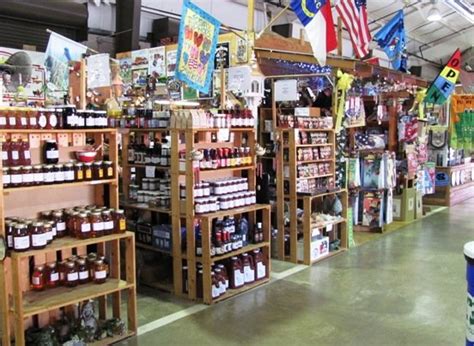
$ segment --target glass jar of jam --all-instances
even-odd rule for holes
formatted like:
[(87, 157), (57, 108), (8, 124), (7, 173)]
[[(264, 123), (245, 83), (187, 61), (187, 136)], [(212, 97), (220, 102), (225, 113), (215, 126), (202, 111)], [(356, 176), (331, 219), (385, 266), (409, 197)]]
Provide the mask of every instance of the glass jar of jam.
[(59, 160), (59, 151), (57, 142), (54, 140), (46, 140), (43, 148), (44, 154), (44, 162), (47, 164), (57, 164)]
[(84, 212), (85, 213), (80, 213), (78, 216), (78, 232), (79, 230), (78, 237), (81, 239), (86, 239), (91, 237), (91, 224), (88, 217), (88, 214)]
[(104, 225), (103, 220), (100, 212), (95, 211), (90, 214), (89, 220), (91, 225), (91, 229), (90, 236), (92, 238), (100, 237), (103, 236), (104, 232)]
[(63, 124), (64, 128), (69, 129), (77, 127), (76, 105), (66, 105), (63, 109), (62, 115), (63, 119)]
[(79, 284), (84, 284), (89, 282), (89, 271), (86, 264), (86, 260), (82, 258), (76, 260), (76, 264), (79, 277)]
[(6, 220), (5, 223), (6, 243), (7, 248), (8, 250), (12, 250), (13, 248), (13, 238), (15, 222), (11, 220)]
[(45, 285), (45, 275), (44, 266), (42, 265), (38, 265), (34, 267), (31, 279), (31, 286), (32, 290), (37, 291), (41, 291), (44, 289)]
[(33, 167), (31, 166), (21, 166), (22, 184), (22, 186), (29, 186), (34, 185), (34, 180)]
[(54, 288), (58, 286), (59, 286), (59, 279), (60, 279), (58, 270), (56, 262), (51, 262), (46, 264), (46, 286), (49, 288)]
[(87, 181), (91, 181), (93, 177), (92, 168), (92, 163), (84, 163), (84, 170), (83, 168), (84, 176), (84, 180)]
[(119, 209), (114, 212), (114, 217), (115, 233), (124, 233), (126, 230), (127, 225), (126, 224), (126, 219), (125, 215), (124, 210)]
[(85, 122), (85, 110), (78, 110), (76, 114), (77, 123), (77, 127), (83, 129), (86, 127)]
[(7, 128), (12, 129), (16, 129), (18, 121), (17, 120), (16, 108), (12, 108), (9, 108), (7, 115)]
[(103, 164), (104, 173), (104, 177), (107, 179), (112, 179), (114, 176), (114, 172), (113, 165), (112, 161), (104, 161)]
[(11, 183), (11, 179), (10, 170), (8, 167), (3, 167), (2, 170), (2, 176), (3, 188), (7, 188), (10, 187)]
[(90, 281), (94, 280), (95, 276), (94, 274), (95, 270), (95, 262), (97, 259), (97, 254), (95, 253), (89, 253), (87, 256), (86, 261), (87, 267), (89, 271), (89, 277)]
[(102, 213), (101, 212), (104, 228), (104, 235), (109, 235), (114, 233), (114, 221), (110, 210), (103, 210)]
[(41, 165), (35, 165), (32, 167), (33, 179), (33, 184), (36, 185), (41, 185), (44, 183), (44, 179), (43, 166)]
[(62, 164), (58, 164), (53, 166), (54, 179), (54, 183), (56, 184), (63, 183), (65, 180), (65, 175), (63, 169), (64, 166)]
[(55, 129), (57, 126), (58, 121), (56, 113), (54, 109), (48, 108), (49, 109), (45, 109), (46, 123), (45, 129)]
[(47, 236), (42, 222), (33, 222), (30, 228), (31, 242), (31, 248), (35, 250), (45, 248), (47, 244)]
[(46, 184), (54, 184), (55, 180), (55, 175), (53, 171), (53, 165), (43, 165), (43, 183)]
[(18, 142), (19, 154), (19, 164), (22, 165), (27, 165), (27, 166), (31, 165), (31, 156), (30, 145), (28, 141), (23, 141), (21, 138)]
[(43, 108), (39, 108), (37, 112), (37, 125), (39, 129), (45, 129), (48, 123), (47, 115), (46, 114), (46, 110)]
[(84, 111), (85, 123), (85, 128), (90, 129), (94, 128), (95, 126), (95, 122), (94, 115), (93, 111), (89, 110), (85, 110), (87, 111)]
[(75, 163), (74, 166), (75, 181), (82, 181), (84, 180), (83, 163)]
[(99, 259), (94, 262), (94, 282), (97, 284), (102, 284), (106, 282), (107, 274), (107, 266), (103, 260)]
[(37, 110), (35, 109), (28, 109), (27, 115), (28, 121), (28, 128), (31, 129), (37, 129), (39, 128), (37, 120)]
[(17, 166), (21, 164), (20, 161), (20, 154), (21, 145), (19, 141), (11, 141), (9, 146), (9, 150), (8, 163), (11, 166)]
[(13, 248), (15, 251), (22, 252), (26, 251), (30, 249), (30, 234), (29, 236), (28, 226), (24, 223), (18, 223), (14, 225), (13, 242)]
[(8, 108), (0, 108), (0, 129), (3, 129), (7, 128), (7, 122)]
[(104, 171), (102, 165), (102, 161), (97, 161), (93, 163), (93, 169), (92, 167), (93, 173), (93, 179), (95, 180), (99, 180), (104, 178)]
[(64, 172), (64, 181), (67, 182), (74, 182), (75, 178), (74, 166), (73, 163), (65, 163), (64, 166), (63, 170)]
[(77, 286), (79, 281), (79, 277), (75, 262), (67, 261), (64, 265), (64, 272), (65, 278), (64, 285), (68, 287), (73, 287)]
[(18, 128), (23, 129), (27, 129), (28, 127), (27, 108), (20, 108), (17, 110), (18, 114), (18, 120), (17, 118), (18, 124)]
[(54, 221), (56, 226), (56, 237), (61, 238), (65, 236), (67, 232), (66, 231), (66, 224), (65, 220), (61, 211), (54, 211), (52, 215), (52, 221)]
[(53, 224), (54, 224), (53, 222), (49, 221), (45, 221), (43, 225), (45, 236), (48, 245), (49, 244), (50, 244), (54, 238)]

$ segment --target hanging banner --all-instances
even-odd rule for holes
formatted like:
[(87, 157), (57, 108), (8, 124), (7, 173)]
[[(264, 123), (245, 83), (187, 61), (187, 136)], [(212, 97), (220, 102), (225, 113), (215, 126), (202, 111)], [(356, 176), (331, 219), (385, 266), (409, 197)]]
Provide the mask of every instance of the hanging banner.
[(110, 86), (110, 58), (109, 54), (96, 54), (90, 56), (86, 58), (87, 66), (87, 88), (92, 89), (102, 87)]
[(379, 47), (383, 49), (391, 63), (392, 67), (396, 70), (407, 72), (407, 65), (406, 42), (404, 24), (404, 17), (403, 10), (399, 10), (393, 18), (378, 31), (374, 37), (374, 40), (378, 42)]
[(149, 48), (148, 70), (148, 74), (156, 78), (164, 77), (166, 75), (165, 56), (165, 47), (164, 46), (160, 47)]
[(437, 77), (432, 83), (426, 93), (426, 96), (424, 100), (425, 103), (429, 103), (436, 104), (440, 105), (445, 103), (448, 98), (454, 90), (456, 82), (460, 73), (461, 59), (461, 53), (458, 48), (451, 57), (446, 65), (441, 72)]
[(48, 86), (57, 90), (67, 92), (69, 84), (69, 62), (74, 61), (79, 61), (86, 52), (87, 51), (87, 47), (56, 33), (52, 32), (50, 36), (45, 54), (44, 64), (46, 69), (47, 74)]
[(176, 78), (184, 82), (189, 86), (204, 93), (208, 93), (214, 68), (214, 59), (220, 26), (220, 22), (216, 19), (189, 1), (185, 0), (182, 13), (178, 42), (177, 65), (175, 74)]

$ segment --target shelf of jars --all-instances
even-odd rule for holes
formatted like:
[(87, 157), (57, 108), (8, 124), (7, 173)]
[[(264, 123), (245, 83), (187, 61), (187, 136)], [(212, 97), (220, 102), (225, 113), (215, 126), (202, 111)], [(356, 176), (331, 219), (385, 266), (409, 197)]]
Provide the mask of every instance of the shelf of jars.
[[(0, 235), (6, 240), (7, 256), (0, 264), (0, 299), (2, 315), (7, 317), (2, 320), (2, 345), (10, 345), (13, 341), (18, 345), (25, 345), (25, 329), (33, 325), (45, 328), (63, 313), (71, 312), (75, 304), (96, 297), (99, 302), (99, 319), (107, 320), (107, 302), (111, 301), (113, 318), (121, 318), (121, 292), (127, 292), (128, 299), (127, 314), (127, 332), (115, 339), (121, 339), (136, 332), (135, 256), (133, 233), (125, 232), (126, 223), (123, 211), (118, 209), (118, 157), (117, 130), (108, 128), (105, 112), (80, 111), (71, 106), (52, 109), (0, 108), (0, 126), (7, 124), (0, 131), (2, 150), (0, 198)], [(120, 277), (120, 243), (125, 245), (126, 276)], [(96, 253), (89, 256), (94, 272), (80, 272), (87, 264), (87, 251), (93, 245)], [(66, 188), (59, 193), (50, 193), (46, 190), (60, 187)]]
[[(343, 204), (341, 220), (346, 220), (347, 204), (347, 192), (335, 188), (335, 133), (333, 127), (333, 118), (329, 116), (320, 116), (320, 110), (316, 108), (305, 109), (286, 109), (284, 114), (278, 114), (276, 119), (279, 139), (279, 150), (277, 154), (277, 190), (278, 258), (282, 260), (288, 260), (294, 263), (302, 263), (309, 265), (316, 262), (326, 255), (320, 254), (316, 256), (315, 252), (326, 249), (328, 254), (330, 245), (337, 249), (347, 247), (346, 222), (331, 223), (328, 227), (316, 227), (311, 219), (315, 214), (315, 207), (336, 199)], [(333, 211), (325, 210), (327, 216)], [(305, 115), (299, 117), (298, 112)]]
[[(209, 119), (209, 112), (197, 111), (187, 119), (185, 114), (176, 114), (171, 123), (175, 125), (171, 130), (171, 189), (172, 193), (171, 206), (173, 221), (173, 251), (181, 255), (182, 263), (176, 263), (174, 270), (175, 292), (182, 292), (191, 299), (201, 300), (208, 305), (245, 291), (268, 281), (270, 269), (270, 205), (256, 204), (255, 183), (255, 131), (253, 123), (233, 119), (243, 115), (247, 120), (250, 114), (248, 110), (231, 114), (215, 114)], [(186, 254), (181, 254), (181, 242), (185, 242)], [(181, 227), (187, 230), (181, 239)], [(257, 266), (253, 256), (257, 257)]]

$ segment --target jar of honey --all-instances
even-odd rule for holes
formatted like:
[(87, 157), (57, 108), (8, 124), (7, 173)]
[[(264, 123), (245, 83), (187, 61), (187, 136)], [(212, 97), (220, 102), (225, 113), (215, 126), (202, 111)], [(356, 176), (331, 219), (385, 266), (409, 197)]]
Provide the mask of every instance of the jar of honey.
[(110, 210), (106, 209), (101, 212), (103, 222), (104, 226), (104, 235), (109, 235), (114, 233), (114, 221)]
[(41, 291), (44, 289), (45, 285), (45, 279), (44, 266), (42, 265), (38, 265), (34, 267), (31, 279), (31, 288), (36, 291)]
[(112, 161), (104, 161), (103, 163), (104, 175), (106, 179), (112, 179), (114, 176), (114, 172), (113, 165)]
[(91, 226), (91, 230), (90, 237), (93, 238), (99, 237), (103, 236), (104, 230), (104, 225), (102, 217), (100, 211), (96, 211), (92, 212), (89, 218), (89, 219)]
[(50, 244), (54, 238), (54, 236), (53, 225), (51, 221), (45, 221), (43, 225), (45, 235), (47, 243), (48, 244)]
[(91, 281), (94, 280), (95, 276), (94, 274), (95, 270), (95, 262), (97, 259), (97, 254), (95, 253), (89, 253), (86, 260), (87, 267), (89, 271), (89, 278)]
[(56, 262), (51, 262), (46, 265), (47, 266), (46, 273), (46, 286), (49, 288), (53, 288), (59, 286), (60, 283), (59, 280), (60, 279), (58, 270)]
[(93, 179), (95, 180), (99, 180), (104, 178), (104, 170), (102, 166), (102, 161), (97, 161), (93, 163), (92, 172), (93, 170)]
[(107, 272), (107, 267), (103, 260), (99, 259), (94, 262), (94, 282), (97, 284), (101, 284), (106, 282)]
[(46, 247), (47, 243), (47, 235), (43, 226), (44, 226), (42, 222), (33, 222), (30, 229), (31, 239), (31, 248), (35, 250), (42, 249)]
[(66, 231), (66, 224), (65, 220), (61, 211), (54, 211), (52, 215), (52, 221), (54, 221), (56, 226), (56, 237), (61, 238), (65, 236), (67, 232)]
[(92, 168), (92, 163), (84, 163), (84, 170), (83, 168), (84, 176), (84, 180), (87, 181), (91, 181), (93, 177)]
[(74, 166), (75, 181), (83, 181), (84, 179), (83, 164), (79, 162), (80, 163), (75, 163)]
[(77, 286), (79, 281), (79, 277), (78, 272), (76, 268), (75, 262), (67, 261), (64, 265), (64, 272), (65, 278), (64, 285), (68, 287), (73, 287)]
[(33, 168), (33, 184), (36, 185), (40, 185), (44, 183), (44, 179), (43, 166), (41, 165), (34, 165)]
[(67, 182), (74, 182), (75, 178), (75, 174), (74, 167), (73, 163), (67, 163), (65, 164), (64, 165), (63, 171), (64, 173), (64, 181)]
[(84, 284), (89, 282), (89, 271), (86, 264), (86, 260), (81, 258), (76, 260), (77, 269), (79, 277), (79, 284)]
[(124, 210), (119, 209), (115, 211), (114, 215), (115, 233), (124, 233), (126, 230), (126, 219), (125, 215)]
[(78, 232), (79, 230), (78, 237), (81, 239), (86, 239), (91, 237), (91, 224), (89, 220), (88, 215), (87, 213), (83, 212), (84, 213), (79, 213), (77, 220), (78, 220)]

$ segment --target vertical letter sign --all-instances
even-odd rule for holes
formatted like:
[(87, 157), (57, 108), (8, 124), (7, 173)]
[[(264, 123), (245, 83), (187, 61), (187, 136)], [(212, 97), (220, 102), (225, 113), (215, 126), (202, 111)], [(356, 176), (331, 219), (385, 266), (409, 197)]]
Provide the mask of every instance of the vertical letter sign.
[(175, 74), (176, 78), (186, 83), (187, 85), (204, 93), (208, 93), (214, 68), (214, 58), (220, 26), (220, 22), (216, 19), (189, 1), (185, 0), (183, 8), (178, 41), (177, 62), (176, 70)]

